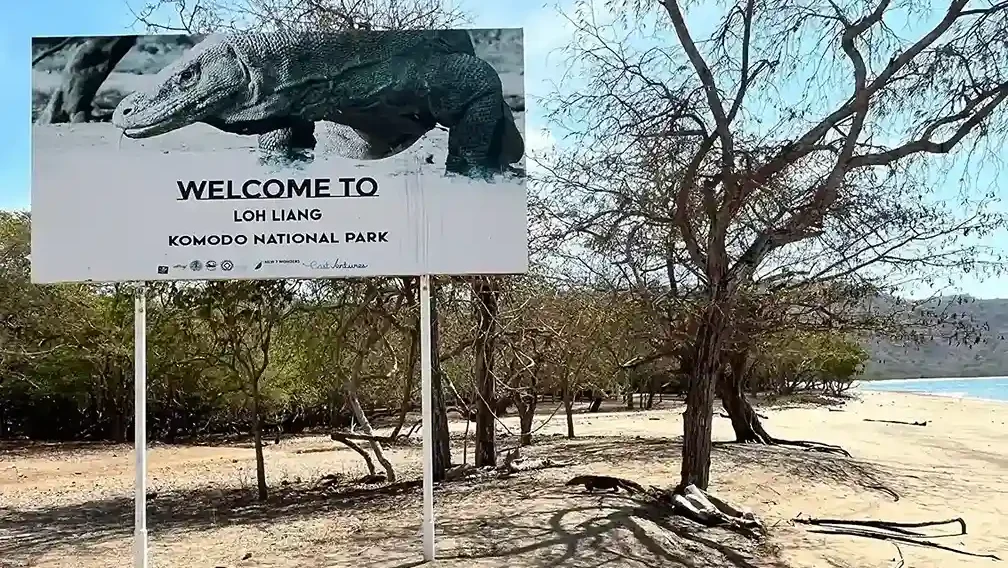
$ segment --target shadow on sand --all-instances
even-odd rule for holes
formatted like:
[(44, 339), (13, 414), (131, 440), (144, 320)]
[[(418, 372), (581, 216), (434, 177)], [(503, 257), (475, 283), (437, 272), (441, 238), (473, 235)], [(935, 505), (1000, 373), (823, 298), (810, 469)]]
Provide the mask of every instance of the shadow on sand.
[[(443, 566), (473, 567), (550, 566), (573, 568), (604, 566), (777, 568), (785, 566), (770, 546), (724, 530), (706, 528), (620, 496), (593, 496), (562, 486), (567, 470), (521, 474), (513, 478), (454, 482), (437, 486), (439, 556)], [(284, 550), (281, 555), (301, 566), (351, 565), (396, 568), (417, 565), (419, 546), (420, 481), (380, 486), (326, 485), (318, 483), (275, 486), (266, 502), (256, 502), (253, 490), (240, 488), (161, 492), (149, 500), (148, 520), (152, 540), (185, 538), (182, 533), (203, 532), (210, 536), (215, 528), (239, 525), (278, 525), (304, 519), (353, 516), (369, 518), (366, 529), (344, 537), (327, 550), (324, 542)], [(126, 540), (132, 535), (133, 498), (124, 497), (35, 509), (0, 508), (0, 558), (31, 558), (50, 550), (65, 549), (67, 553), (108, 542)], [(717, 468), (757, 467), (772, 469), (782, 475), (844, 483), (861, 488), (877, 486), (880, 473), (871, 466), (851, 459), (767, 446), (729, 445), (715, 449)], [(541, 439), (533, 453), (582, 464), (618, 463), (633, 459), (677, 460), (676, 439), (609, 438)]]

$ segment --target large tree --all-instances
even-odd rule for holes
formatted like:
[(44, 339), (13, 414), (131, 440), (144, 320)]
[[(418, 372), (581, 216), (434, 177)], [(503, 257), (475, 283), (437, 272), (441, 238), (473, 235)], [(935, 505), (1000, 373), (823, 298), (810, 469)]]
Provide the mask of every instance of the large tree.
[[(1003, 220), (985, 210), (992, 194), (968, 173), (990, 149), (999, 148), (1008, 94), (1008, 4), (961, 0), (937, 8), (934, 4), (815, 0), (742, 0), (714, 4), (626, 0), (606, 4), (606, 11), (583, 1), (571, 19), (573, 40), (567, 49), (574, 71), (553, 100), (556, 132), (568, 135), (558, 154), (546, 164), (548, 182), (578, 205), (562, 212), (573, 232), (589, 236), (589, 244), (623, 250), (638, 279), (654, 281), (656, 273), (669, 276), (665, 288), (689, 297), (689, 309), (676, 315), (689, 333), (680, 357), (689, 376), (681, 482), (705, 488), (709, 480), (713, 400), (740, 294), (771, 275), (788, 279), (844, 277), (869, 280), (878, 293), (903, 279), (911, 267), (932, 276), (951, 267), (982, 268), (986, 258), (979, 244), (961, 240), (1002, 226)], [(926, 261), (905, 264), (908, 254)]]

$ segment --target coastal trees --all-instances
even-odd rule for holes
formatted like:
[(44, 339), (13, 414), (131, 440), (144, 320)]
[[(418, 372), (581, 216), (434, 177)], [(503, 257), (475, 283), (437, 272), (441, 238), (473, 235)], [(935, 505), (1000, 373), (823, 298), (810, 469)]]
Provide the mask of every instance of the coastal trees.
[[(772, 276), (795, 285), (810, 281), (848, 280), (877, 294), (916, 276), (924, 281), (952, 268), (983, 269), (988, 259), (979, 243), (968, 239), (1003, 226), (1003, 219), (986, 210), (992, 194), (971, 184), (955, 185), (957, 174), (968, 179), (968, 165), (999, 145), (1008, 90), (1005, 44), (990, 39), (1008, 37), (1005, 5), (956, 0), (938, 11), (929, 5), (896, 7), (886, 0), (867, 6), (857, 2), (739, 0), (720, 7), (702, 6), (708, 26), (699, 23), (701, 5), (665, 0), (658, 4), (627, 0), (600, 6), (583, 1), (571, 19), (572, 40), (567, 49), (573, 77), (553, 99), (555, 134), (566, 134), (568, 142), (547, 162), (547, 182), (571, 200), (563, 212), (572, 231), (591, 241), (619, 239), (641, 274), (681, 273), (692, 290), (688, 345), (682, 357), (689, 376), (681, 483), (708, 486), (712, 405), (740, 295)], [(897, 34), (887, 20), (904, 22), (909, 32)]]

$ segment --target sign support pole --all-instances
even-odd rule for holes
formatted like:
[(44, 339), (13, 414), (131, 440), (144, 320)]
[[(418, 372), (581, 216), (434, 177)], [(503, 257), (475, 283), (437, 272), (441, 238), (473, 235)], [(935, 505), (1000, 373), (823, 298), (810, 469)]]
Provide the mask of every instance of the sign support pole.
[(146, 290), (145, 283), (141, 283), (135, 291), (134, 332), (134, 348), (135, 418), (134, 422), (135, 438), (135, 497), (134, 556), (134, 568), (148, 568), (148, 559), (146, 516), (146, 462), (147, 454), (146, 431), (147, 368), (146, 361)]
[(433, 492), (433, 456), (432, 385), (431, 288), (429, 275), (421, 275), (420, 280), (420, 289), (419, 293), (420, 307), (421, 378), (423, 459), (423, 539), (424, 560), (431, 563), (435, 557)]

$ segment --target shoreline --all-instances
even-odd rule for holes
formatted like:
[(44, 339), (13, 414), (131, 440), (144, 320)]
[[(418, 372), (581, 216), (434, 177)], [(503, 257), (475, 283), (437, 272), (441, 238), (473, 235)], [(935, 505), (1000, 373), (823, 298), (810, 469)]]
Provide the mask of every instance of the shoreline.
[(969, 401), (987, 403), (992, 403), (1000, 405), (1008, 405), (1008, 400), (994, 399), (963, 395), (959, 393), (938, 393), (921, 391), (888, 390), (876, 389), (864, 389), (856, 388), (855, 390), (859, 395), (864, 393), (903, 396), (924, 397), (928, 399), (937, 399), (953, 401)]
[(854, 381), (859, 384), (864, 383), (877, 384), (884, 383), (907, 382), (918, 382), (922, 381), (941, 382), (968, 381), (1006, 380), (1008, 380), (1008, 376), (984, 376), (982, 377), (946, 377), (928, 378), (920, 377), (889, 379), (875, 379), (869, 380), (863, 379)]
[[(1008, 389), (1003, 394), (996, 384), (994, 388), (985, 388), (981, 385), (988, 384), (992, 381), (1008, 381), (1008, 377), (991, 377), (952, 378), (932, 379), (889, 379), (881, 381), (856, 381), (852, 389), (860, 393), (868, 392), (898, 394), (914, 394), (945, 399), (968, 400), (1002, 403), (1008, 403)], [(953, 390), (941, 391), (940, 384), (961, 383), (961, 387)], [(939, 386), (936, 390), (928, 389), (928, 385)], [(1000, 396), (1000, 398), (992, 398), (986, 395)], [(903, 388), (891, 388), (897, 386)]]

